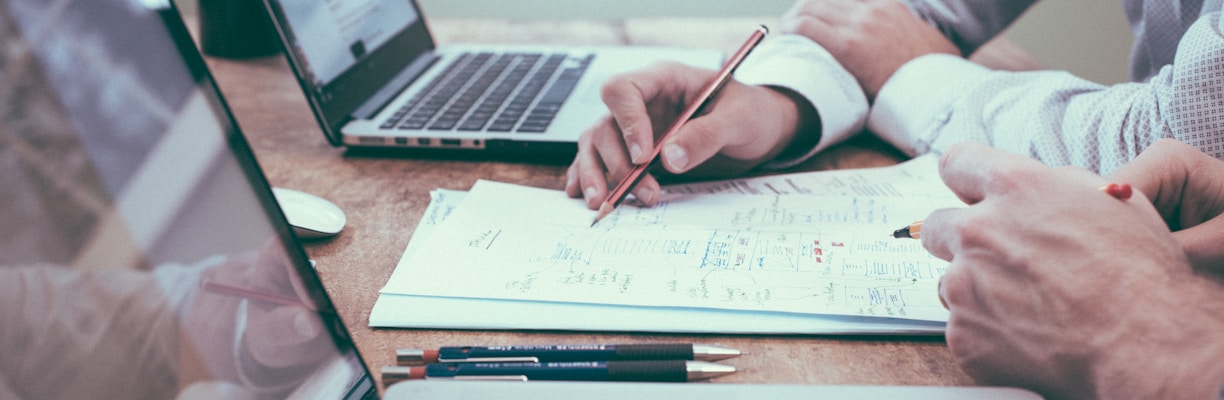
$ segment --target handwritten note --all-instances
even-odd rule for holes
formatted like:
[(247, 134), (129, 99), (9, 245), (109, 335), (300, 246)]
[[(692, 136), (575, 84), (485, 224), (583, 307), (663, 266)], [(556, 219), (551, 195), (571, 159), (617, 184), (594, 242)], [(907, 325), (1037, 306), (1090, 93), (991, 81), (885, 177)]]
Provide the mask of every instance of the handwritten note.
[(841, 195), (867, 197), (945, 198), (950, 194), (937, 174), (937, 157), (928, 155), (889, 167), (843, 170), (835, 170), (793, 173), (665, 186), (664, 191), (668, 193), (740, 194), (817, 195)]
[(815, 314), (875, 316), (940, 321), (948, 316), (935, 297), (935, 285), (947, 264), (929, 255), (917, 241), (891, 239), (890, 230), (926, 216), (932, 209), (962, 205), (950, 192), (929, 189), (917, 196), (887, 192), (810, 194), (829, 185), (807, 185), (789, 176), (791, 187), (809, 187), (808, 195), (722, 193), (696, 190), (668, 190), (657, 207), (647, 208), (623, 206), (595, 227), (588, 227), (594, 214), (579, 201), (567, 198), (562, 192), (484, 181), (477, 183), (463, 200), (396, 271), (383, 293), (452, 297), (773, 311)]

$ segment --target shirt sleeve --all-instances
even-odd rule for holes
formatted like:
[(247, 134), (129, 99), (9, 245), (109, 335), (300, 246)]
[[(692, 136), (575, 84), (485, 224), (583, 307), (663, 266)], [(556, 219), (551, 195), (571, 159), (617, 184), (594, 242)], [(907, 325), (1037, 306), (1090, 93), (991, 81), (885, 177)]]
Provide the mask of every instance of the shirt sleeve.
[(770, 37), (757, 46), (736, 72), (736, 79), (745, 84), (781, 87), (793, 91), (808, 101), (820, 117), (821, 131), (809, 133), (821, 135), (815, 146), (805, 152), (801, 151), (790, 157), (782, 157), (765, 164), (763, 168), (780, 169), (799, 164), (818, 152), (861, 131), (864, 125), (868, 109), (865, 95), (853, 76), (835, 60), (827, 50), (809, 39), (800, 35), (784, 34)]
[(1075, 165), (1106, 175), (1161, 138), (1176, 138), (1218, 158), (1224, 158), (1221, 141), (1224, 134), (1224, 56), (1224, 38), (1221, 34), (1219, 12), (1201, 17), (1183, 37), (1175, 61), (1146, 82), (1104, 86), (1061, 72), (1046, 71), (1026, 72), (993, 71), (953, 56), (933, 55), (917, 58), (899, 69), (882, 88), (868, 118), (868, 128), (909, 155), (942, 151), (956, 142), (975, 141), (1035, 158), (1052, 165)]

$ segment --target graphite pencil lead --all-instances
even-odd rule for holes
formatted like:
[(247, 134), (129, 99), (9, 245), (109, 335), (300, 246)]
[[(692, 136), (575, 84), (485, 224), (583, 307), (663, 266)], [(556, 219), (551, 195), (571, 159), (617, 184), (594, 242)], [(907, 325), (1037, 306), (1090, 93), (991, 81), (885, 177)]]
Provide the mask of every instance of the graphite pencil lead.
[(601, 220), (613, 211), (614, 211), (615, 207), (609, 202), (604, 202), (598, 210), (597, 214), (589, 227), (593, 227)]

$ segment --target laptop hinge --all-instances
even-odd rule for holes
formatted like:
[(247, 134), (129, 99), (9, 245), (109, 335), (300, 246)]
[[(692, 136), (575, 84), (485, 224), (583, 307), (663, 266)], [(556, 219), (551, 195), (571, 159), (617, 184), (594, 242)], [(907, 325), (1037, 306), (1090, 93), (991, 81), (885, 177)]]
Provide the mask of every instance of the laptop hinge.
[(391, 79), (353, 112), (352, 116), (357, 119), (370, 119), (378, 113), (440, 57), (435, 53), (430, 51), (419, 57)]

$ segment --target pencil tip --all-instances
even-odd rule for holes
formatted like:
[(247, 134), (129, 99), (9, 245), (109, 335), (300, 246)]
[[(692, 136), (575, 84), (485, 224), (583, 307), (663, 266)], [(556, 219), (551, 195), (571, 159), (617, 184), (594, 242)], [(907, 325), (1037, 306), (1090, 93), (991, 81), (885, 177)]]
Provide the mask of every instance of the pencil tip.
[(601, 220), (609, 214), (614, 210), (614, 206), (607, 202), (604, 202), (600, 207), (591, 225), (593, 227)]

